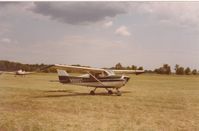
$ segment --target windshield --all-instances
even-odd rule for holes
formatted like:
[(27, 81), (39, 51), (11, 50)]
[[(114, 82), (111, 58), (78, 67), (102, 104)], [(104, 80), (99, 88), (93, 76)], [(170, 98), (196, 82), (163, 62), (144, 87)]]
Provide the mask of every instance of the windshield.
[(109, 76), (114, 75), (116, 74), (111, 70), (106, 70), (106, 71)]

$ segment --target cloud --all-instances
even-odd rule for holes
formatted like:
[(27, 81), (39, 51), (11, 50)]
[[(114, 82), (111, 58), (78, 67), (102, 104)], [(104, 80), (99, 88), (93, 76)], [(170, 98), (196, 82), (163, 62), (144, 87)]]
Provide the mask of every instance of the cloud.
[(184, 27), (195, 27), (199, 28), (199, 3), (197, 2), (142, 2), (144, 3), (131, 4), (131, 13), (135, 13), (144, 14), (150, 17), (151, 18), (155, 18), (161, 22), (165, 23), (166, 24), (173, 24)]
[(19, 9), (23, 8), (28, 10), (39, 16), (38, 13), (42, 16), (49, 16), (45, 18), (50, 18), (58, 21), (73, 25), (95, 23), (101, 21), (107, 20), (108, 17), (112, 18), (122, 14), (130, 13), (138, 15), (146, 16), (150, 18), (155, 18), (161, 22), (165, 24), (174, 24), (178, 26), (189, 27), (195, 27), (199, 28), (199, 2), (33, 2), (0, 2), (0, 11), (1, 9), (0, 15), (5, 13), (5, 8), (11, 7), (15, 7)]
[(130, 36), (131, 35), (126, 26), (120, 26), (120, 27), (116, 29), (115, 34), (117, 34), (123, 36)]
[(0, 41), (4, 43), (11, 43), (11, 39), (7, 38), (2, 38)]
[[(10, 30), (10, 25), (4, 22), (1, 22), (0, 20), (0, 30), (1, 28), (0, 32), (0, 36), (5, 34), (9, 32)], [(1, 17), (0, 16), (0, 18), (1, 18)]]
[(103, 26), (107, 27), (111, 27), (113, 24), (113, 22), (111, 21), (109, 21), (103, 24), (105, 25)]
[(119, 2), (36, 2), (35, 1), (34, 6), (31, 10), (36, 13), (41, 14), (45, 16), (50, 16), (50, 18), (55, 20), (69, 24), (75, 25), (78, 24), (87, 24), (105, 20), (108, 17), (114, 17), (120, 14), (126, 13), (126, 10), (125, 5)]
[(21, 2), (0, 2), (0, 7), (6, 7), (12, 5), (14, 5), (19, 3)]
[(4, 8), (14, 7), (20, 9), (25, 8), (33, 4), (31, 3), (33, 2), (14, 2), (8, 1), (10, 2), (0, 2), (0, 6), (1, 8), (0, 9), (6, 9)]

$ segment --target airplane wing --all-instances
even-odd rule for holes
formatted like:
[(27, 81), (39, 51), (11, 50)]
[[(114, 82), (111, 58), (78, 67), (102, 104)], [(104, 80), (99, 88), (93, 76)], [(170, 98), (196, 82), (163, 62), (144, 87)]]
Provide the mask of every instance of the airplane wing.
[(97, 73), (107, 73), (105, 69), (95, 68), (86, 67), (76, 66), (72, 66), (59, 64), (56, 64), (52, 66), (55, 67), (59, 69), (63, 69), (75, 72), (84, 73), (88, 73), (89, 72), (93, 74), (94, 72), (94, 74)]
[(36, 73), (38, 72), (24, 72), (23, 76), (24, 75), (27, 75)]
[(1, 74), (15, 74), (15, 72), (3, 71), (1, 71)]
[(90, 73), (88, 72), (92, 78), (93, 78), (103, 86), (105, 85), (98, 79)]
[(38, 72), (29, 72), (25, 71), (25, 74), (33, 74)]
[(114, 72), (120, 74), (124, 73), (125, 74), (134, 74), (138, 75), (144, 73), (144, 70), (111, 70)]
[(19, 75), (26, 75), (35, 73), (37, 72), (28, 72), (24, 71), (26, 72), (14, 71), (2, 71), (0, 74), (6, 74)]
[(106, 75), (113, 75), (114, 73), (127, 74), (136, 74), (136, 75), (144, 73), (144, 71), (142, 70), (111, 70), (107, 69), (109, 70), (98, 68), (85, 67), (77, 66), (72, 66), (59, 64), (56, 64), (51, 66), (52, 68), (52, 66), (57, 68), (60, 69), (64, 69), (70, 71), (82, 73), (87, 73), (89, 72), (93, 74), (102, 73), (104, 73)]

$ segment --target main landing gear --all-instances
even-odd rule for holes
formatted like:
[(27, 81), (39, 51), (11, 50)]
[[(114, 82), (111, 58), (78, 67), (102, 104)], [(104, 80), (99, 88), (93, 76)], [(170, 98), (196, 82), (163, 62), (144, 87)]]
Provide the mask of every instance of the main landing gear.
[(92, 89), (90, 92), (90, 95), (95, 95), (95, 93)]
[(95, 90), (98, 88), (94, 88), (96, 89), (90, 91), (90, 95), (95, 95)]
[(116, 88), (116, 92), (117, 90), (116, 94), (117, 96), (121, 96), (122, 95), (118, 88)]
[(110, 90), (107, 88), (105, 88), (108, 92), (109, 95), (112, 95), (113, 94), (112, 90)]
[[(116, 93), (114, 93), (118, 96), (121, 96), (121, 93), (117, 87), (116, 89)], [(109, 95), (112, 95), (113, 93), (113, 91), (108, 89), (109, 88), (105, 88), (108, 92)], [(98, 88), (94, 88), (96, 89), (90, 91), (90, 95), (95, 95), (95, 90)]]

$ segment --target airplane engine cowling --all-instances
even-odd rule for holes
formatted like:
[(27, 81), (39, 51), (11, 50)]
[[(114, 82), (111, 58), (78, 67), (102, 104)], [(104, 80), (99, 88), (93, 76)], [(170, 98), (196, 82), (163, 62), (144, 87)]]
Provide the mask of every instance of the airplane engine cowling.
[(123, 79), (127, 82), (129, 81), (130, 77), (126, 76), (123, 75), (122, 78)]

